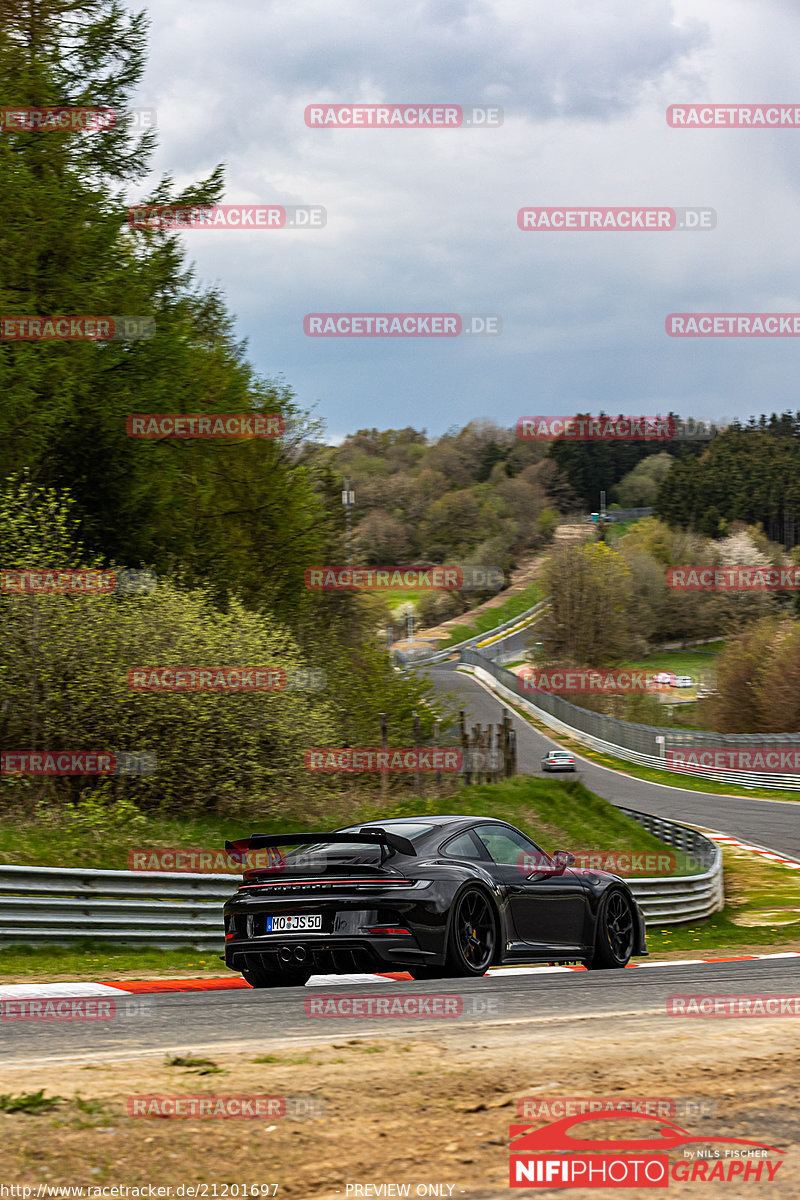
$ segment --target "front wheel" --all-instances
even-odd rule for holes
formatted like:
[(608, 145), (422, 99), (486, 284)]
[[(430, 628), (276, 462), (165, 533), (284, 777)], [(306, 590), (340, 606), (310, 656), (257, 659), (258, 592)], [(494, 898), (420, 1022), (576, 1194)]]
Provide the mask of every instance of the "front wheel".
[(613, 891), (605, 897), (602, 903), (597, 924), (594, 955), (588, 965), (589, 969), (617, 969), (625, 967), (629, 961), (633, 952), (634, 942), (634, 919), (630, 903), (621, 891)]
[(494, 958), (496, 939), (496, 925), (493, 907), (485, 893), (480, 888), (468, 887), (457, 899), (449, 934), (445, 973), (456, 976), (483, 976)]

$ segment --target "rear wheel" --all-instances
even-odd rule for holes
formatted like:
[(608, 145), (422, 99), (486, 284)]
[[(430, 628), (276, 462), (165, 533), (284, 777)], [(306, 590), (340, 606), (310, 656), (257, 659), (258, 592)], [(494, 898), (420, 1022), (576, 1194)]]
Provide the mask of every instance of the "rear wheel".
[(613, 891), (604, 898), (598, 918), (594, 955), (587, 965), (591, 969), (616, 969), (625, 967), (633, 953), (634, 941), (634, 918), (630, 903), (621, 891)]
[(272, 970), (266, 968), (260, 960), (249, 955), (247, 962), (247, 966), (241, 969), (241, 973), (248, 984), (254, 988), (263, 988), (304, 986), (312, 974), (310, 969)]
[(478, 888), (467, 888), (458, 898), (452, 920), (447, 948), (446, 967), (442, 974), (461, 976), (483, 976), (494, 958), (496, 939), (496, 923), (492, 904), (484, 892)]

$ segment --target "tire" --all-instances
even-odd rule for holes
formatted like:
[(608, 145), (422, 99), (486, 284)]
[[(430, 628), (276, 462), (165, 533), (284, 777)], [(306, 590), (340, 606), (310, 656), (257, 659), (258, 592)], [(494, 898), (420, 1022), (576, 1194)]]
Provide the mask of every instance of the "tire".
[(604, 897), (598, 917), (593, 958), (586, 964), (589, 969), (619, 969), (625, 967), (629, 961), (633, 952), (635, 938), (634, 915), (629, 901), (623, 892), (614, 889)]
[(304, 986), (312, 974), (311, 969), (287, 970), (270, 970), (262, 965), (259, 959), (248, 955), (247, 966), (240, 971), (246, 981), (252, 988), (262, 988)]
[(484, 891), (476, 887), (467, 887), (457, 898), (449, 930), (445, 969), (440, 974), (447, 976), (465, 976), (482, 977), (494, 959), (497, 939), (497, 925), (493, 905)]

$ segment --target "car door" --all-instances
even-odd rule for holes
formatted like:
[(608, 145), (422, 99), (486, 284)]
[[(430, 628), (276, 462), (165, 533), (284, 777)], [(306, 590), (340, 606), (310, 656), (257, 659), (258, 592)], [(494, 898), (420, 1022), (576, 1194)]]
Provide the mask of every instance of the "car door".
[(566, 869), (560, 876), (536, 870), (537, 862), (549, 862), (549, 856), (518, 830), (498, 823), (486, 823), (474, 827), (474, 832), (486, 849), (493, 863), (493, 872), (507, 889), (513, 920), (518, 936), (537, 953), (545, 953), (551, 949), (559, 953), (574, 951), (583, 946), (587, 914), (587, 893), (580, 877)]

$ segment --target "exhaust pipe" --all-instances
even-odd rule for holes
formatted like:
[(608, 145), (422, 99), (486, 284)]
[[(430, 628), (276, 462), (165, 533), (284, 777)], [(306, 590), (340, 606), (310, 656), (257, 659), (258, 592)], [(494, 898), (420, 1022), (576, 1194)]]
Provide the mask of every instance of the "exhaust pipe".
[(292, 952), (292, 948), (288, 946), (284, 946), (279, 949), (279, 958), (282, 963), (287, 963), (291, 962), (293, 954)]
[(306, 948), (302, 946), (299, 946), (294, 949), (294, 958), (297, 963), (305, 963), (307, 959), (307, 952)]

